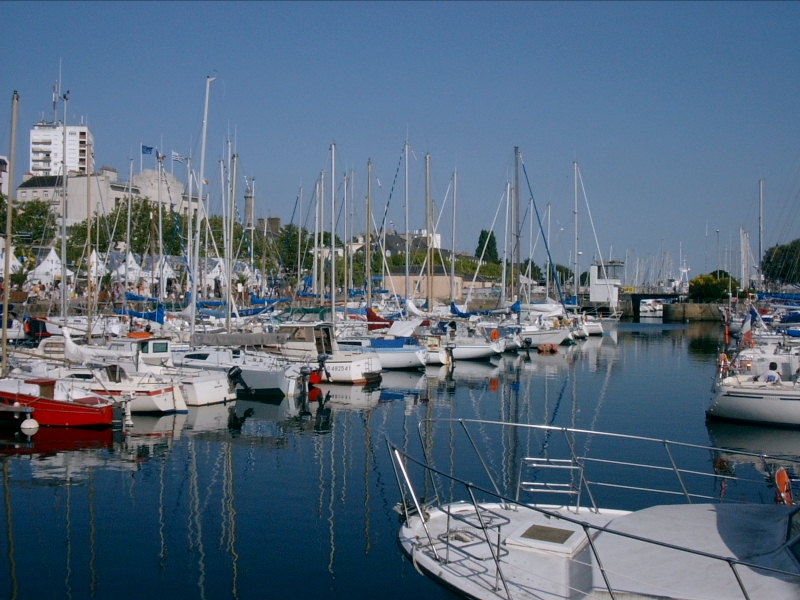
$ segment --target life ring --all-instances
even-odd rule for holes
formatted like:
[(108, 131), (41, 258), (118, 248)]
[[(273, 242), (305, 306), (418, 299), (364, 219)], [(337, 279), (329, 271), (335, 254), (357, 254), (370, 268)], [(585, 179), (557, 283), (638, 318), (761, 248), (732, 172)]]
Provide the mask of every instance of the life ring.
[(492, 329), (490, 333), (490, 338), (492, 341), (496, 341), (500, 338), (498, 329)]
[(776, 502), (780, 504), (789, 505), (793, 504), (792, 497), (792, 493), (791, 482), (785, 467), (779, 467), (775, 473), (774, 478), (776, 489)]

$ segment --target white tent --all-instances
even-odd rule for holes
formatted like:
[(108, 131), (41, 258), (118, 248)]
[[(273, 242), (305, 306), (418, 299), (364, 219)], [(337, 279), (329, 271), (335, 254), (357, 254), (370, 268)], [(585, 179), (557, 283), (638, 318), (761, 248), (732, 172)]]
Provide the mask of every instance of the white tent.
[(105, 262), (100, 258), (97, 252), (93, 248), (88, 260), (88, 272), (91, 279), (95, 281), (108, 273)]
[[(11, 274), (23, 268), (22, 264), (14, 254), (14, 247), (12, 246), (11, 248), (9, 268)], [(0, 276), (4, 276), (5, 262), (5, 242), (4, 238), (0, 238)]]
[(129, 251), (126, 257), (125, 262), (120, 264), (113, 272), (113, 274), (117, 280), (125, 280), (127, 275), (127, 280), (130, 284), (136, 282), (142, 275), (142, 270), (131, 252)]
[[(40, 264), (28, 274), (27, 280), (30, 282), (38, 282), (44, 284), (51, 284), (57, 280), (61, 280), (63, 272), (62, 267), (62, 261), (52, 247), (48, 254)], [(68, 279), (74, 277), (74, 272), (67, 269), (66, 274)]]

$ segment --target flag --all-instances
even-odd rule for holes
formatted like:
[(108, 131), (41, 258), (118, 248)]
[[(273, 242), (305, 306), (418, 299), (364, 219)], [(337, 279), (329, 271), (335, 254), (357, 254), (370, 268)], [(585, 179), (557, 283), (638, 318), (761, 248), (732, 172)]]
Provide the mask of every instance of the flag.
[(172, 151), (172, 161), (180, 162), (181, 163), (185, 163), (187, 158), (174, 151)]
[(741, 345), (744, 347), (753, 347), (753, 341), (751, 320), (751, 316), (749, 313), (745, 318), (741, 330)]
[(141, 148), (142, 154), (151, 154), (153, 153), (154, 147), (142, 145)]

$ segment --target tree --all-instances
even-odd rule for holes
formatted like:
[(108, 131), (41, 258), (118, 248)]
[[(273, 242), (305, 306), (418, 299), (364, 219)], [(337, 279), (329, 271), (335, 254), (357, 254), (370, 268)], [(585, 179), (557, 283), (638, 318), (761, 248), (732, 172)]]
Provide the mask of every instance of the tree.
[(713, 273), (700, 275), (692, 279), (689, 283), (689, 296), (691, 300), (698, 302), (712, 302), (727, 299), (729, 293), (733, 296), (737, 296), (739, 289), (739, 283), (726, 272), (718, 270)]
[[(32, 200), (24, 203), (16, 203), (12, 211), (12, 234), (15, 244), (27, 246), (34, 245), (49, 245), (56, 236), (57, 226), (54, 215), (50, 211), (50, 205), (46, 202), (39, 200)], [(7, 207), (5, 197), (0, 195), (0, 231), (5, 232)]]
[(485, 262), (497, 264), (500, 263), (495, 236), (493, 231), (481, 230), (475, 254), (478, 258), (482, 257)]
[(766, 281), (778, 284), (793, 283), (795, 284), (800, 283), (800, 239), (797, 239), (786, 245), (777, 245), (771, 248), (766, 251), (762, 262), (763, 274)]

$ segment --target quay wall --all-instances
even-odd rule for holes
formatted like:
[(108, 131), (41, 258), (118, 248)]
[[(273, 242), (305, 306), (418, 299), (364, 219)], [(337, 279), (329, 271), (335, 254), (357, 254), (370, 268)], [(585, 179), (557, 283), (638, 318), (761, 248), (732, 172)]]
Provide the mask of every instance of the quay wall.
[(719, 304), (681, 303), (670, 303), (664, 305), (663, 312), (663, 322), (708, 321), (722, 321), (722, 315)]

